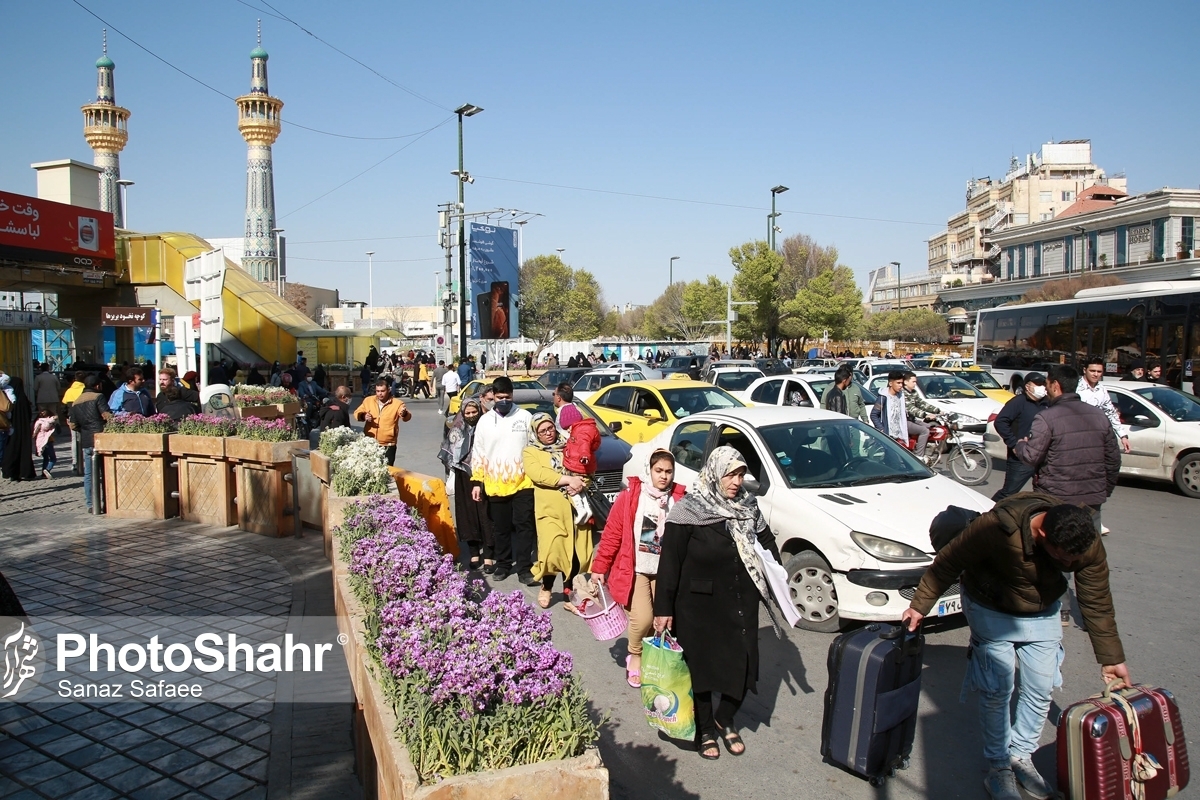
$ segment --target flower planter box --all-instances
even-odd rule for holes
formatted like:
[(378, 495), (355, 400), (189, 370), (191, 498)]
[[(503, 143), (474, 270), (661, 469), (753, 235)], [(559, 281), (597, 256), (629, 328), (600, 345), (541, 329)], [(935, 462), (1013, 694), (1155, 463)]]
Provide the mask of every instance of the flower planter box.
[(269, 442), (230, 438), (225, 443), (225, 457), (236, 465), (236, 484), (238, 512), (238, 526), (241, 530), (277, 537), (291, 534), (294, 529), (292, 498), (292, 488), (286, 478), (292, 471), (292, 451), (307, 448), (307, 442), (300, 440), (281, 442)]
[(178, 458), (178, 469), (180, 517), (184, 520), (223, 527), (237, 524), (236, 485), (234, 466), (226, 459), (226, 441), (234, 441), (225, 437), (170, 434), (169, 439), (169, 452)]
[(520, 798), (524, 800), (549, 800), (563, 798), (574, 800), (609, 800), (609, 775), (596, 750), (592, 749), (577, 757), (451, 777), (434, 784), (421, 784), (407, 751), (396, 737), (397, 717), (376, 676), (376, 666), (367, 648), (363, 633), (365, 612), (349, 586), (346, 563), (336, 557), (333, 572), (335, 604), (339, 633), (347, 637), (347, 644), (343, 647), (357, 703), (355, 744), (359, 775), (363, 777), (365, 795), (383, 800), (490, 800), (497, 798)]
[(239, 418), (254, 417), (267, 420), (276, 419), (282, 417), (290, 419), (301, 411), (301, 405), (298, 401), (278, 404), (236, 407), (235, 410)]
[[(333, 563), (337, 562), (334, 552), (335, 545), (333, 535), (334, 530), (343, 524), (346, 508), (353, 503), (365, 499), (366, 495), (352, 496), (342, 496), (330, 485), (326, 484), (324, 488), (323, 496), (324, 514), (323, 534), (325, 554)], [(399, 495), (397, 488), (394, 484), (388, 494), (394, 497)]]
[(327, 485), (332, 481), (331, 463), (329, 457), (317, 450), (312, 450), (309, 456), (310, 460), (312, 473), (318, 480)]
[(179, 505), (176, 495), (178, 485), (177, 474), (169, 461), (168, 434), (136, 433), (98, 433), (95, 437), (95, 449), (103, 455), (106, 512), (110, 517), (125, 519), (164, 519), (178, 515)]

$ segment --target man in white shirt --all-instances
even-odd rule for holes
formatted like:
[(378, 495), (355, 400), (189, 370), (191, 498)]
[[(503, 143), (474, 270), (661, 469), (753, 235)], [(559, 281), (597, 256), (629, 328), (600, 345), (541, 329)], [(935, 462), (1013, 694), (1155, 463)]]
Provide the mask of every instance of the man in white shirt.
[(1084, 380), (1077, 389), (1081, 401), (1098, 408), (1105, 413), (1124, 452), (1129, 453), (1131, 449), (1127, 427), (1121, 423), (1119, 414), (1102, 383), (1105, 367), (1104, 360), (1099, 357), (1092, 357), (1087, 360), (1084, 370)]
[(442, 377), (441, 385), (443, 392), (443, 396), (439, 402), (439, 415), (445, 414), (448, 409), (448, 405), (451, 397), (457, 394), (461, 390), (462, 384), (461, 379), (455, 369), (449, 369)]

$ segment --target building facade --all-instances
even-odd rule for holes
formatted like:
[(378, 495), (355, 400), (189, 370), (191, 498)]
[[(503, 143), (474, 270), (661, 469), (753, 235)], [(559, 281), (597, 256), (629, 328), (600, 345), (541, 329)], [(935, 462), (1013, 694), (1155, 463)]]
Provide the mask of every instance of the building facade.
[(868, 272), (868, 287), (865, 295), (864, 310), (869, 313), (910, 308), (932, 308), (936, 304), (945, 276), (928, 272), (915, 273), (908, 275), (903, 275), (895, 264), (889, 264)]

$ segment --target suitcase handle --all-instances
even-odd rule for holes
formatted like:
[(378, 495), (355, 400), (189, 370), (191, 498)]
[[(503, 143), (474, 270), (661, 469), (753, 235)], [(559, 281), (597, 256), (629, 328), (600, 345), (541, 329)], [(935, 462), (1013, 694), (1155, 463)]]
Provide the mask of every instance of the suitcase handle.
[(919, 652), (921, 645), (921, 639), (923, 628), (923, 620), (918, 626), (916, 631), (909, 632), (904, 624), (895, 625), (887, 632), (880, 634), (880, 638), (889, 640), (902, 639), (901, 650), (904, 655), (911, 655)]

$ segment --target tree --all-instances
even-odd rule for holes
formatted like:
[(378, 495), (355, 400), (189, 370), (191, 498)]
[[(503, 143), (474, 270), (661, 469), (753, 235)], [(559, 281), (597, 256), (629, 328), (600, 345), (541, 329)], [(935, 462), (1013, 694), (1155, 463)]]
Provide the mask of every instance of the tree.
[(709, 276), (707, 281), (678, 282), (668, 287), (646, 311), (643, 333), (650, 338), (668, 338), (695, 341), (712, 333), (713, 325), (704, 322), (724, 318), (726, 303), (726, 285), (714, 276)]
[(645, 306), (636, 306), (624, 311), (614, 308), (608, 311), (603, 318), (600, 328), (600, 335), (606, 337), (629, 337), (639, 335), (643, 333), (647, 310)]
[(836, 247), (819, 245), (809, 235), (799, 234), (785, 238), (782, 244), (782, 253), (784, 261), (779, 280), (779, 292), (783, 298), (795, 297), (812, 279), (838, 266), (838, 252)]
[(780, 302), (777, 290), (780, 273), (784, 264), (783, 256), (769, 248), (768, 243), (762, 240), (744, 244), (730, 249), (730, 257), (735, 270), (733, 285), (735, 300), (754, 301), (754, 306), (743, 306), (733, 332), (740, 339), (759, 339), (766, 337), (771, 350), (780, 335)]
[(862, 294), (849, 267), (838, 266), (826, 270), (810, 279), (794, 299), (785, 302), (782, 309), (784, 321), (782, 325), (785, 334), (792, 338), (820, 338), (827, 332), (832, 339), (848, 339), (858, 334), (863, 325)]
[(556, 255), (540, 255), (526, 260), (520, 267), (520, 334), (538, 342), (535, 358), (549, 345), (561, 339), (587, 339), (597, 335), (605, 315), (601, 289), (594, 276), (586, 270), (570, 268)]
[(1076, 292), (1086, 289), (1120, 285), (1125, 282), (1114, 275), (1101, 275), (1093, 273), (1085, 273), (1073, 278), (1071, 277), (1046, 282), (1040, 288), (1028, 290), (1016, 303), (1022, 303), (1063, 300), (1074, 298)]
[(940, 341), (946, 337), (948, 330), (947, 322), (942, 316), (928, 308), (912, 308), (899, 311), (884, 311), (870, 315), (866, 320), (867, 337), (876, 340), (885, 340), (892, 339), (909, 341), (932, 342)]

